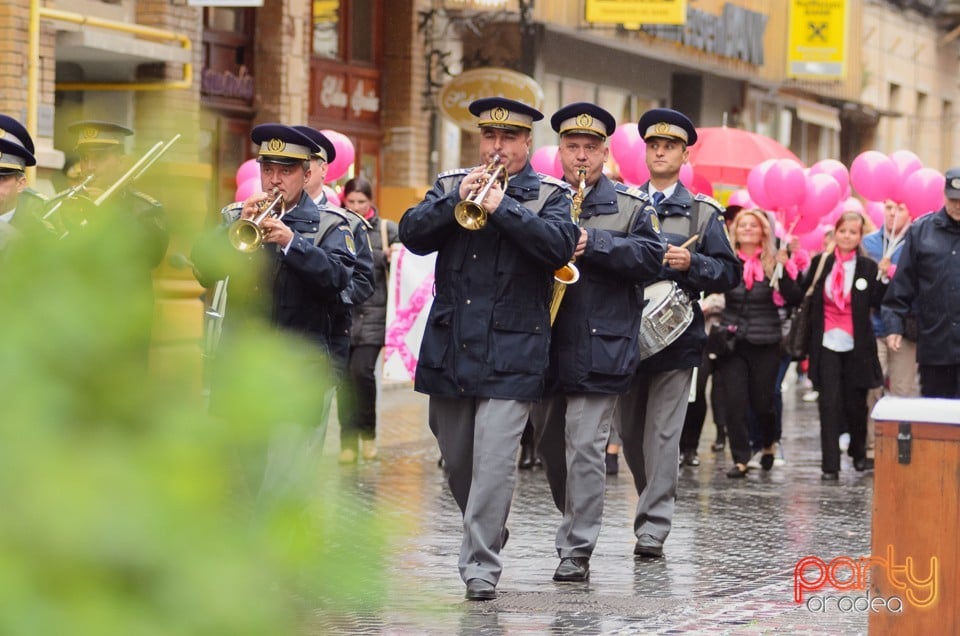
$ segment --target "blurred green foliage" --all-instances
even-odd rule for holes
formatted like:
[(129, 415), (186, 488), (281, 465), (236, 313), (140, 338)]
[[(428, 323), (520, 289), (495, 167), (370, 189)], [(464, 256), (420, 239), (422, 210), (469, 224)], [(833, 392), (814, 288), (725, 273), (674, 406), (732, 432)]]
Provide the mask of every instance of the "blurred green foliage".
[(316, 461), (307, 461), (293, 478), (297, 487), (261, 492), (264, 464), (279, 422), (312, 414), (316, 425), (329, 381), (301, 343), (260, 324), (241, 336), (222, 358), (225, 417), (210, 416), (203, 401), (174, 373), (167, 378), (148, 373), (145, 359), (153, 306), (148, 275), (134, 236), (114, 227), (97, 225), (64, 240), (26, 236), (0, 256), (0, 306), (4, 315), (0, 356), (0, 401), (3, 433), (0, 454), (0, 633), (7, 635), (295, 634), (303, 630), (311, 612), (375, 608), (385, 594), (379, 567), (387, 533), (372, 510), (363, 510), (325, 486), (332, 476)]

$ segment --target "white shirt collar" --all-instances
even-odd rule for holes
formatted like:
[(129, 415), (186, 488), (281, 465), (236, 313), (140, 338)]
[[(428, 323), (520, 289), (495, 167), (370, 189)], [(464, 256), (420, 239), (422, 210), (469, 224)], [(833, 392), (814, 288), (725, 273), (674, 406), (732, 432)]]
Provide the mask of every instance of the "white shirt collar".
[[(677, 187), (677, 182), (675, 182), (669, 186), (665, 189), (661, 191), (664, 195), (664, 199), (670, 198), (675, 191)], [(652, 200), (654, 193), (659, 191), (652, 185), (652, 181), (648, 187), (648, 194)]]

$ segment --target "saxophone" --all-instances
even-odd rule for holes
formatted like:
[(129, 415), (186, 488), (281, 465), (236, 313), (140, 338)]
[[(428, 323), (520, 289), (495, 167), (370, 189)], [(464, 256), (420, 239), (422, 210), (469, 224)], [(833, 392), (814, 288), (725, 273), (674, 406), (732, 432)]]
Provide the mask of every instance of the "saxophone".
[[(577, 282), (580, 276), (578, 269), (572, 259), (569, 263), (554, 272), (554, 285), (550, 308), (550, 326), (554, 324), (561, 303), (567, 287)], [(572, 198), (571, 213), (572, 220), (579, 226), (579, 220), (586, 187), (586, 167), (581, 167), (577, 169), (579, 180), (578, 190)]]

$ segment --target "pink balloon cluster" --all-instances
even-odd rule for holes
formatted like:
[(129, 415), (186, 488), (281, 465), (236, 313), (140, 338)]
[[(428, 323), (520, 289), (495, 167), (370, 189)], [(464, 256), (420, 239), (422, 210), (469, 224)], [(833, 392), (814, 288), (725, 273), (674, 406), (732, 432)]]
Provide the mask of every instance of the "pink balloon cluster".
[(817, 227), (823, 217), (834, 210), (840, 202), (844, 192), (840, 180), (846, 184), (845, 172), (838, 169), (836, 165), (820, 162), (806, 172), (801, 164), (791, 159), (769, 159), (754, 167), (748, 175), (747, 192), (754, 203), (762, 209), (775, 211), (779, 221), (787, 228), (786, 234), (793, 236), (803, 235)]
[(879, 151), (871, 150), (862, 153), (856, 157), (851, 165), (850, 176), (853, 186), (862, 197), (870, 201), (880, 202), (891, 200), (905, 205), (913, 218), (938, 209), (943, 205), (944, 176), (934, 169), (924, 168), (920, 159), (910, 150), (897, 150), (888, 156)]

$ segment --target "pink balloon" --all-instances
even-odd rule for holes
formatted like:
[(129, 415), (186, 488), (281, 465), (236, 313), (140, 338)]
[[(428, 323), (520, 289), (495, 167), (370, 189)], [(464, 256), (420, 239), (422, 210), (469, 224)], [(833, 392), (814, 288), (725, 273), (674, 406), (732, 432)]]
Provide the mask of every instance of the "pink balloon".
[(327, 173), (325, 179), (325, 183), (331, 183), (345, 176), (355, 160), (355, 149), (351, 140), (345, 135), (333, 130), (325, 129), (321, 131), (330, 141), (334, 147), (336, 154), (334, 160), (329, 163)]
[(923, 167), (922, 162), (916, 154), (908, 150), (897, 150), (889, 155), (897, 170), (897, 178), (893, 185), (890, 198), (898, 202), (903, 202), (903, 197), (905, 196), (904, 185), (908, 176)]
[(850, 173), (851, 182), (856, 191), (864, 198), (871, 201), (883, 201), (891, 197), (894, 185), (898, 177), (897, 168), (893, 161), (881, 152), (872, 150), (863, 152), (855, 158), (851, 166)]
[(745, 189), (738, 189), (733, 192), (728, 199), (727, 204), (729, 206), (737, 206), (749, 209), (756, 207), (750, 197), (749, 192)]
[(248, 179), (241, 183), (238, 187), (235, 194), (235, 202), (245, 201), (248, 198), (253, 194), (262, 192), (261, 181), (260, 177), (256, 176)]
[(647, 182), (650, 177), (649, 171), (645, 161), (645, 157), (639, 157), (634, 160), (619, 164), (620, 175), (625, 183), (635, 185), (641, 185)]
[(260, 167), (258, 162), (254, 159), (249, 159), (242, 163), (239, 167), (236, 173), (235, 180), (238, 187), (244, 182), (251, 178), (260, 179)]
[(840, 202), (843, 212), (851, 211), (863, 214), (865, 213), (865, 208), (862, 202), (858, 199), (854, 197), (849, 197)]
[(772, 164), (764, 177), (764, 187), (767, 194), (773, 201), (775, 207), (784, 208), (801, 204), (804, 200), (806, 193), (806, 180), (802, 166), (793, 160), (787, 159), (779, 159)]
[(866, 214), (877, 228), (884, 225), (884, 202), (880, 201), (868, 201), (866, 205)]
[(777, 159), (768, 159), (753, 167), (748, 174), (747, 185), (748, 192), (753, 202), (762, 209), (766, 210), (770, 210), (775, 207), (772, 198), (768, 196), (764, 185), (766, 173)]
[(817, 221), (825, 214), (831, 211), (841, 200), (841, 188), (833, 176), (826, 174), (811, 174), (807, 179), (805, 195), (801, 209), (804, 216), (811, 216)]
[(822, 251), (823, 238), (828, 227), (823, 225), (817, 225), (815, 228), (803, 234), (799, 235), (799, 245), (811, 253)]
[(637, 124), (620, 124), (610, 137), (609, 144), (614, 160), (621, 165), (638, 162), (645, 163), (645, 144), (641, 137)]
[(687, 162), (681, 166), (679, 173), (679, 179), (681, 183), (688, 186), (692, 185), (694, 181), (694, 177), (695, 173), (693, 167)]
[(558, 152), (558, 146), (554, 145), (548, 145), (537, 149), (531, 157), (530, 162), (533, 168), (539, 172), (559, 179), (563, 179), (563, 171)]
[(326, 196), (328, 201), (331, 205), (339, 207), (343, 205), (340, 197), (334, 189), (327, 185), (323, 185), (323, 191)]
[(822, 217), (808, 213), (801, 213), (798, 217), (791, 233), (791, 236), (798, 236), (814, 229), (821, 223)]
[(944, 195), (945, 177), (939, 172), (931, 168), (920, 168), (908, 176), (903, 186), (903, 203), (907, 206), (910, 216), (914, 219), (927, 213), (939, 210), (944, 204)]
[(841, 199), (846, 199), (849, 195), (850, 189), (849, 172), (844, 164), (837, 160), (833, 159), (824, 159), (814, 164), (810, 169), (810, 174), (826, 174), (832, 176), (839, 185), (841, 193)]

